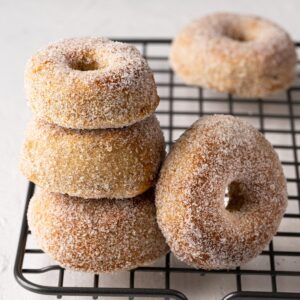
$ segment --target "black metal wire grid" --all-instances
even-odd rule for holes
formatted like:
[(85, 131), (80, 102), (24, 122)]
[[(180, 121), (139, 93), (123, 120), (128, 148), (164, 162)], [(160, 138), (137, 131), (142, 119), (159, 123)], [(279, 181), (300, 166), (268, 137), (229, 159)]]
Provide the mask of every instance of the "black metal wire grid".
[[(180, 263), (169, 253), (160, 265), (141, 267), (126, 273), (126, 283), (114, 280), (114, 286), (105, 286), (103, 274), (95, 274), (82, 284), (73, 282), (66, 284), (66, 276), (70, 271), (60, 267), (54, 263), (46, 263), (43, 259), (40, 266), (34, 267), (32, 263), (37, 257), (46, 256), (41, 249), (30, 245), (31, 233), (28, 228), (26, 216), (28, 204), (34, 192), (34, 184), (29, 183), (14, 271), (15, 278), (20, 285), (33, 292), (43, 294), (54, 295), (58, 298), (65, 296), (91, 296), (95, 299), (102, 297), (137, 299), (142, 299), (146, 297), (166, 299), (198, 299), (300, 299), (300, 160), (300, 83), (296, 81), (288, 90), (281, 94), (268, 99), (243, 99), (234, 97), (230, 95), (219, 94), (200, 88), (187, 86), (178, 79), (169, 67), (167, 55), (170, 44), (170, 39), (123, 39), (122, 41), (135, 44), (141, 51), (148, 61), (154, 72), (161, 100), (157, 113), (164, 131), (168, 148), (177, 137), (197, 119), (202, 116), (221, 113), (235, 115), (245, 119), (258, 128), (273, 144), (281, 159), (287, 177), (289, 196), (289, 205), (281, 226), (278, 232), (270, 244), (253, 263), (234, 270), (223, 270), (213, 271), (197, 270)], [(158, 278), (159, 285), (154, 286), (151, 280), (143, 280), (143, 286), (137, 284), (139, 276), (148, 274), (152, 278)], [(48, 277), (42, 283), (41, 276), (51, 273), (51, 286)], [(206, 294), (207, 290), (218, 291), (217, 296)], [(182, 286), (181, 282), (191, 281), (188, 287)], [(25, 267), (25, 262), (30, 255), (31, 263)], [(188, 295), (192, 288), (193, 294), (188, 298), (183, 292)], [(300, 42), (295, 45), (300, 49)]]

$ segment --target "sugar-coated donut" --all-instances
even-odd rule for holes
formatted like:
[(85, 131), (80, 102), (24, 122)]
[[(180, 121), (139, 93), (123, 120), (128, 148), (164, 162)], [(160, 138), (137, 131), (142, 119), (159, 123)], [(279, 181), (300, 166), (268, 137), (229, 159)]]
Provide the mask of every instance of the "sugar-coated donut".
[(173, 42), (170, 54), (170, 60), (173, 68), (186, 83), (215, 89), (221, 92), (226, 92), (247, 97), (262, 97), (289, 86), (295, 77), (296, 51), (293, 43), (288, 34), (279, 26), (267, 20), (253, 16), (224, 13), (216, 13), (196, 20), (182, 29)]
[[(217, 115), (203, 118), (193, 124), (179, 139), (175, 144), (163, 165), (157, 186), (156, 195), (157, 217), (159, 225), (173, 253), (181, 260), (197, 268), (210, 269), (224, 269), (236, 267), (247, 262), (261, 252), (276, 232), (287, 205), (287, 195), (286, 182), (280, 162), (276, 153), (269, 142), (253, 127), (246, 122), (231, 116)], [(230, 202), (225, 207), (224, 200), (225, 190), (228, 186)]]
[(153, 115), (148, 118), (131, 126), (117, 129), (78, 130), (68, 129), (39, 120), (33, 120), (28, 128), (21, 156), (21, 172), (31, 181), (52, 192), (58, 192), (85, 198), (126, 198), (133, 197), (144, 192), (154, 184), (163, 158), (165, 154), (165, 146), (163, 134), (156, 117)]
[(153, 75), (146, 61), (133, 45), (112, 41), (102, 38), (74, 38), (60, 41), (52, 44), (36, 53), (28, 62), (25, 72), (25, 87), (30, 106), (36, 116), (48, 122), (57, 124), (64, 127), (79, 129), (116, 128), (130, 125), (145, 118), (153, 113), (159, 102)]
[(92, 199), (84, 199), (40, 190), (34, 195), (29, 204), (28, 217), (29, 226), (40, 247), (62, 266), (80, 271), (99, 273), (130, 269), (153, 262), (168, 251), (168, 247), (157, 225), (156, 220), (153, 189), (151, 189), (145, 193), (134, 198), (122, 200), (110, 199), (103, 199), (99, 201)]

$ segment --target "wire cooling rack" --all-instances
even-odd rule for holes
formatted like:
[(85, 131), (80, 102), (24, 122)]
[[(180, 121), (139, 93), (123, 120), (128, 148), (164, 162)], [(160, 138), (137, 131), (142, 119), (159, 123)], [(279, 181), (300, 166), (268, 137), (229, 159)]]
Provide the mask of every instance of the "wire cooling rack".
[[(147, 59), (154, 72), (161, 101), (157, 111), (166, 140), (168, 149), (172, 142), (178, 138), (182, 132), (201, 116), (221, 113), (235, 115), (247, 120), (262, 132), (271, 141), (281, 160), (287, 177), (289, 197), (289, 205), (278, 232), (269, 245), (258, 257), (246, 265), (234, 270), (223, 270), (213, 271), (197, 270), (177, 261), (173, 255), (169, 254), (152, 266), (141, 267), (131, 271), (118, 273), (112, 275), (88, 274), (73, 272), (60, 267), (37, 247), (27, 225), (26, 213), (29, 202), (34, 192), (34, 185), (30, 182), (28, 190), (14, 270), (15, 278), (21, 286), (35, 293), (54, 295), (58, 298), (65, 296), (89, 296), (95, 299), (105, 297), (105, 299), (170, 299), (193, 300), (206, 299), (300, 299), (300, 156), (300, 91), (299, 74), (296, 81), (288, 90), (268, 99), (243, 99), (224, 94), (220, 94), (200, 88), (187, 86), (181, 82), (171, 70), (167, 58), (171, 40), (164, 39), (136, 40), (130, 39), (121, 41), (135, 44)], [(297, 48), (300, 49), (300, 43), (296, 43)]]

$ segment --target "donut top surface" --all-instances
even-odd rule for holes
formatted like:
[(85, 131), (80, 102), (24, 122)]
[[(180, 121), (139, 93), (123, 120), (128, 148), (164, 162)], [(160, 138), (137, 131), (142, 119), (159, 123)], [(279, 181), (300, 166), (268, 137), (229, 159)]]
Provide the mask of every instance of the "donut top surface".
[[(32, 68), (32, 73), (40, 73), (43, 69), (47, 69), (47, 64), (55, 68), (57, 72), (63, 72), (71, 81), (79, 77), (83, 82), (90, 83), (94, 82), (95, 78), (104, 83), (108, 84), (111, 88), (115, 85), (131, 86), (135, 84), (135, 72), (144, 67), (145, 61), (141, 59), (140, 52), (134, 46), (119, 42), (114, 42), (104, 38), (71, 38), (56, 42), (41, 50), (29, 60), (29, 67)], [(122, 75), (122, 82), (119, 82), (120, 75)]]
[[(269, 64), (281, 64), (283, 59), (295, 59), (295, 52), (288, 52), (284, 51), (289, 48), (293, 43), (290, 38), (288, 33), (278, 25), (268, 20), (256, 16), (232, 14), (228, 13), (216, 13), (196, 20), (187, 25), (180, 34), (186, 35), (186, 42), (192, 43), (200, 49), (216, 51), (215, 47), (218, 43), (218, 52), (222, 48), (220, 55), (226, 55), (226, 58), (230, 58), (234, 60), (241, 55), (247, 55), (251, 56), (255, 54), (259, 60), (267, 56), (273, 57)], [(203, 43), (203, 38), (205, 38), (206, 43)], [(282, 57), (283, 54), (287, 57)]]
[(126, 126), (146, 118), (154, 111), (159, 101), (153, 75), (146, 61), (134, 45), (111, 41), (105, 38), (73, 38), (58, 41), (39, 51), (28, 61), (25, 72), (25, 87), (31, 108), (36, 115), (46, 121), (60, 125), (65, 127), (83, 129), (110, 128)]

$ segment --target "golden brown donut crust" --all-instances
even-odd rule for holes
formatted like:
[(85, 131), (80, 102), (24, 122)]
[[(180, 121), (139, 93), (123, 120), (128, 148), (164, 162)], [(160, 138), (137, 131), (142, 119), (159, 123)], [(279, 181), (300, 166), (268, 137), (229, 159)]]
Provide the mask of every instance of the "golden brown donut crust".
[(153, 189), (135, 198), (122, 200), (106, 199), (99, 201), (92, 199), (83, 199), (41, 190), (34, 195), (30, 202), (28, 213), (29, 226), (41, 248), (62, 266), (74, 270), (97, 273), (102, 272), (112, 272), (120, 270), (126, 270), (150, 263), (167, 253), (168, 249), (165, 240), (158, 227), (156, 221)]
[[(276, 232), (287, 205), (287, 197), (286, 182), (280, 162), (276, 153), (269, 142), (254, 127), (239, 119), (231, 116), (218, 115), (203, 118), (198, 121), (180, 137), (171, 150), (163, 165), (156, 190), (156, 202), (158, 223), (173, 253), (181, 260), (197, 268), (210, 269), (222, 269), (233, 268), (247, 262), (261, 252)], [(231, 199), (226, 209), (224, 203), (225, 191), (228, 186)]]
[(156, 117), (153, 115), (148, 118), (131, 126), (117, 129), (77, 130), (64, 128), (38, 120), (33, 120), (28, 128), (21, 156), (21, 171), (29, 180), (50, 191), (86, 198), (126, 198), (133, 197), (144, 192), (154, 184), (163, 158), (165, 154), (165, 146), (163, 134)]
[(112, 41), (102, 38), (74, 38), (64, 40), (54, 43), (39, 51), (28, 61), (25, 72), (25, 87), (30, 106), (34, 114), (48, 122), (68, 128), (82, 129), (113, 128), (127, 126), (144, 119), (153, 113), (159, 102), (153, 75), (146, 61), (133, 45)]
[(196, 20), (184, 27), (173, 41), (170, 54), (171, 65), (178, 75), (188, 84), (201, 86), (246, 97), (263, 97), (277, 91), (288, 87), (295, 77), (296, 51), (293, 43), (288, 34), (277, 25), (267, 20), (253, 16), (224, 13), (216, 13)]

